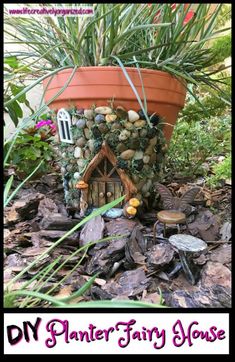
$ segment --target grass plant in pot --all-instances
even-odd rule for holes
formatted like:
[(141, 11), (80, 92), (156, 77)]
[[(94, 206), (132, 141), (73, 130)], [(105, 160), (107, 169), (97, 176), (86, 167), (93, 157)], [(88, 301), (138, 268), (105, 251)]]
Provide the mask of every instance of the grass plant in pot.
[[(214, 55), (206, 44), (220, 32), (214, 30), (216, 19), (222, 4), (216, 6), (211, 11), (211, 4), (198, 4), (193, 12), (193, 16), (188, 16), (192, 8), (183, 4), (95, 4), (93, 17), (23, 18), (25, 19), (10, 18), (5, 21), (17, 31), (17, 35), (11, 35), (15, 40), (27, 44), (34, 58), (33, 62), (44, 80), (45, 101), (49, 102), (56, 94), (60, 93), (49, 106), (56, 111), (62, 108), (69, 110), (65, 115), (73, 132), (68, 143), (63, 142), (63, 175), (66, 181), (67, 195), (72, 203), (80, 201), (77, 207), (81, 207), (81, 198), (86, 204), (92, 197), (91, 190), (76, 190), (76, 183), (82, 180), (89, 185), (88, 175), (94, 178), (89, 167), (96, 155), (112, 154), (111, 165), (116, 165), (120, 172), (125, 170), (130, 187), (128, 197), (136, 196), (139, 192), (146, 202), (151, 194), (152, 179), (156, 178), (164, 144), (160, 139), (161, 131), (159, 123), (162, 124), (165, 137), (169, 142), (179, 111), (183, 108), (187, 89), (192, 92), (191, 85), (201, 82), (218, 89), (216, 81), (206, 69), (212, 64)], [(112, 129), (113, 123), (119, 123), (122, 128)], [(113, 198), (117, 192), (111, 190), (107, 191), (105, 185), (105, 193), (111, 192)], [(138, 138), (142, 144), (133, 146), (136, 142), (133, 138)], [(109, 199), (98, 200), (98, 207)], [(60, 129), (60, 135), (67, 132), (64, 122), (64, 131)], [(130, 110), (134, 114), (134, 118), (130, 119)], [(106, 131), (100, 131), (101, 123)], [(102, 195), (103, 191), (98, 187), (98, 193)], [(123, 107), (124, 115), (118, 112)], [(122, 182), (126, 194), (126, 183)], [(69, 120), (74, 116), (74, 122)], [(121, 136), (125, 130), (126, 136)], [(122, 162), (117, 164), (120, 157)]]

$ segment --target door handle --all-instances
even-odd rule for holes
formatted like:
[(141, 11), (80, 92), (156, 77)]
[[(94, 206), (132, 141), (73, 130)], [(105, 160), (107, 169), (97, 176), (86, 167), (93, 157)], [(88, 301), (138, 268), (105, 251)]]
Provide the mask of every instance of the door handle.
[(104, 193), (102, 192), (100, 192), (99, 195), (102, 199), (104, 197)]
[(107, 194), (107, 197), (111, 197), (112, 196), (112, 192), (107, 192), (106, 196)]

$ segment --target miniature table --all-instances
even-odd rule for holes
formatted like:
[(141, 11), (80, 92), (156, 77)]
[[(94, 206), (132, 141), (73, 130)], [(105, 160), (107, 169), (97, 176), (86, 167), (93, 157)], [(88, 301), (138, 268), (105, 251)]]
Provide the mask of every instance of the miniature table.
[(170, 236), (169, 241), (173, 248), (178, 252), (183, 270), (188, 280), (192, 285), (196, 284), (196, 279), (192, 270), (192, 268), (190, 264), (190, 254), (197, 252), (201, 252), (207, 249), (207, 244), (202, 240), (193, 236), (184, 234), (178, 234)]
[(164, 236), (165, 238), (166, 232), (166, 225), (176, 225), (178, 230), (178, 233), (180, 233), (180, 224), (185, 223), (188, 231), (187, 219), (186, 221), (186, 215), (183, 213), (179, 211), (173, 210), (163, 210), (157, 213), (157, 219), (158, 219), (154, 225), (153, 230), (153, 240), (155, 240), (156, 235), (156, 231), (157, 225), (159, 222), (163, 223), (164, 227), (163, 237)]

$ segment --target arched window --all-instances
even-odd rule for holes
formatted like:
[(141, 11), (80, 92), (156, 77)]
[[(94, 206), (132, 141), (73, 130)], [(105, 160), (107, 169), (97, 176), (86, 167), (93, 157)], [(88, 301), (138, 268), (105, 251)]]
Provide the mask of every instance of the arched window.
[(63, 108), (58, 111), (57, 116), (58, 127), (60, 139), (63, 142), (70, 143), (70, 144), (74, 143), (72, 138), (71, 129), (71, 119), (70, 114)]

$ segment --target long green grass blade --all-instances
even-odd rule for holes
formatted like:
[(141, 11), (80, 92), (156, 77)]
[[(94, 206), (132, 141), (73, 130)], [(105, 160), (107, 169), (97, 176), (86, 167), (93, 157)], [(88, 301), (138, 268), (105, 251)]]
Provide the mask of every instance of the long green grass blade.
[[(88, 216), (86, 217), (82, 220), (75, 226), (63, 236), (58, 240), (44, 252), (37, 258), (12, 279), (6, 286), (6, 288), (10, 288), (8, 287), (17, 280), (29, 270), (42, 258), (46, 255), (50, 253), (56, 247), (65, 239), (70, 235), (76, 231), (77, 229), (90, 220), (95, 217), (104, 213), (115, 206), (119, 204), (125, 197), (125, 195), (109, 203), (94, 211)], [(81, 250), (85, 249), (88, 246), (84, 246)]]
[(14, 177), (12, 174), (11, 176), (8, 180), (5, 186), (4, 191), (4, 205), (6, 204), (7, 206), (7, 198), (11, 188)]
[(123, 64), (119, 58), (115, 56), (111, 56), (115, 59), (116, 59), (120, 66), (124, 74), (132, 89), (135, 95), (142, 110), (149, 125), (152, 129), (152, 125), (146, 112), (142, 102), (136, 89), (127, 72)]
[(42, 160), (29, 176), (23, 180), (20, 184), (11, 194), (6, 200), (5, 202), (4, 200), (4, 206), (5, 208), (14, 197), (26, 182), (35, 174), (40, 167), (44, 161)]
[(116, 300), (118, 301), (112, 300), (114, 301), (105, 300), (101, 300), (103, 301), (94, 301), (82, 302), (75, 304), (63, 305), (64, 308), (168, 308), (167, 306), (138, 301)]

